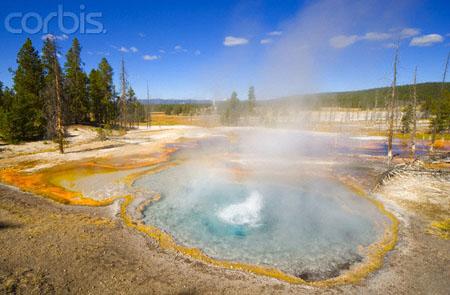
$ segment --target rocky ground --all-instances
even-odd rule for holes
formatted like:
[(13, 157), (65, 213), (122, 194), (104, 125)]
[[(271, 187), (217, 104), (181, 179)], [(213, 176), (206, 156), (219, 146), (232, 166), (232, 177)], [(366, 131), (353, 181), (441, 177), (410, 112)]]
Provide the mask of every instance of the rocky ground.
[[(213, 267), (170, 251), (162, 250), (150, 239), (141, 233), (125, 226), (120, 219), (111, 214), (113, 205), (106, 207), (89, 207), (67, 206), (0, 184), (0, 294), (218, 294), (419, 294), (450, 294), (450, 241), (429, 233), (430, 224), (434, 219), (433, 210), (441, 208), (436, 217), (443, 218), (449, 213), (447, 209), (449, 192), (447, 178), (437, 178), (427, 175), (416, 179), (414, 174), (399, 177), (395, 177), (377, 190), (377, 196), (400, 221), (399, 241), (395, 249), (386, 256), (383, 267), (358, 284), (321, 289), (289, 284), (273, 279), (242, 272)], [(84, 151), (76, 157), (90, 157), (92, 153), (111, 153), (111, 149), (105, 149), (111, 142), (98, 143), (92, 138), (87, 138), (89, 142), (74, 143), (71, 149)], [(136, 132), (116, 139), (117, 143), (126, 147), (114, 147), (121, 152), (134, 149), (134, 143), (143, 137), (143, 133)], [(157, 139), (170, 141), (183, 134), (177, 129), (156, 133), (153, 142), (146, 143), (150, 147)], [(53, 161), (62, 161), (57, 153), (49, 151), (42, 154)], [(14, 157), (0, 159), (0, 165), (8, 165)], [(31, 154), (21, 156), (31, 160), (38, 156)], [(92, 150), (92, 145), (98, 145), (98, 149)]]

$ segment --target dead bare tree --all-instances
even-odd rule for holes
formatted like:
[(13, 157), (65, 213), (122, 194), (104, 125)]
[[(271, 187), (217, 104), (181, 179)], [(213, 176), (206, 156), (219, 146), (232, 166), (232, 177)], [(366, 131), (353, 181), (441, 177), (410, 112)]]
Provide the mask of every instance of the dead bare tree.
[(449, 62), (450, 58), (450, 51), (449, 51), (446, 61), (444, 69), (443, 77), (441, 87), (441, 94), (443, 94), (446, 78), (447, 73), (448, 69)]
[(123, 57), (122, 56), (121, 67), (120, 79), (121, 85), (121, 94), (119, 100), (119, 108), (120, 126), (126, 128), (127, 126), (127, 85), (125, 69), (125, 65)]
[(396, 91), (397, 75), (397, 70), (398, 58), (399, 46), (397, 45), (395, 53), (394, 62), (393, 80), (392, 85), (392, 89), (391, 98), (389, 104), (389, 108), (388, 113), (389, 111), (388, 124), (388, 156), (387, 154), (388, 160), (387, 158), (389, 167), (390, 166), (392, 162), (393, 158), (393, 150), (392, 152), (393, 144), (394, 126), (395, 110), (397, 90)]
[(60, 153), (63, 154), (64, 152), (64, 130), (62, 120), (62, 109), (61, 86), (61, 80), (60, 82), (61, 75), (60, 68), (58, 64), (57, 63), (57, 57), (55, 53), (54, 71), (55, 73), (55, 82), (56, 104), (56, 126), (57, 136)]
[[(434, 115), (434, 120), (432, 123), (432, 135), (430, 148), (429, 150), (431, 154), (434, 150), (434, 146), (436, 138), (437, 128), (438, 122), (440, 118), (440, 114), (438, 109), (437, 114)], [(443, 77), (440, 92), (440, 96), (439, 100), (443, 100), (445, 82), (446, 78), (446, 74), (447, 74), (450, 57), (450, 52), (449, 52), (445, 63)]]
[[(449, 63), (450, 59), (450, 51), (449, 51), (446, 62), (444, 70), (443, 78), (441, 88), (441, 100), (444, 100), (444, 89), (445, 85), (446, 77), (448, 70)], [(442, 136), (442, 140), (445, 140), (445, 138), (446, 137)]]
[(416, 142), (417, 122), (417, 89), (416, 85), (417, 79), (417, 67), (416, 65), (414, 72), (413, 82), (412, 101), (412, 122), (413, 126), (410, 139), (411, 141), (410, 145), (411, 151), (411, 158), (415, 160)]

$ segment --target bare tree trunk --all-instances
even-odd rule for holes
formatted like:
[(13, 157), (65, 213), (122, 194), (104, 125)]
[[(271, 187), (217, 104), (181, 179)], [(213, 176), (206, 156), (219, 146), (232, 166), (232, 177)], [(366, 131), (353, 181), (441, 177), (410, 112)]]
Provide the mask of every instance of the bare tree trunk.
[(389, 104), (389, 108), (388, 137), (388, 165), (390, 166), (392, 162), (393, 158), (393, 150), (392, 152), (393, 144), (394, 126), (396, 95), (397, 70), (398, 58), (398, 46), (396, 49), (394, 61), (394, 75), (392, 85), (392, 89), (391, 100)]
[[(446, 78), (450, 57), (450, 51), (449, 51), (445, 65), (443, 77), (441, 88), (441, 100), (443, 101), (445, 100), (444, 95), (444, 89)], [(445, 136), (442, 136), (442, 140), (444, 141), (445, 140)]]
[(55, 75), (55, 79), (56, 101), (56, 128), (59, 147), (60, 153), (63, 154), (64, 152), (64, 133), (62, 119), (62, 101), (61, 96), (60, 81), (60, 77), (59, 66), (58, 66), (56, 61), (58, 57), (57, 57), (55, 53), (54, 71)]
[[(439, 114), (436, 114), (434, 118), (434, 120), (432, 128), (432, 135), (430, 148), (430, 152), (431, 154), (434, 150), (434, 146), (436, 138), (437, 128), (438, 120), (440, 116)], [(448, 67), (450, 56), (450, 51), (447, 57), (444, 69), (443, 77), (441, 87), (441, 97), (438, 99), (440, 100), (442, 99), (443, 93)]]
[(119, 108), (120, 126), (126, 128), (127, 126), (127, 115), (126, 94), (126, 88), (127, 88), (124, 59), (122, 57), (121, 68), (121, 73), (120, 77), (121, 83), (121, 94), (119, 104)]
[(414, 161), (415, 158), (416, 144), (417, 121), (417, 89), (416, 85), (417, 71), (417, 65), (415, 68), (413, 82), (413, 94), (412, 92), (413, 100), (412, 112), (413, 118), (413, 126), (410, 141), (411, 139), (411, 157)]
[[(447, 71), (448, 73), (448, 68), (450, 57), (450, 51), (449, 51), (446, 62), (444, 71), (442, 84), (441, 87), (441, 99), (444, 100), (445, 100), (444, 95), (444, 88), (446, 79)], [(445, 141), (445, 136), (442, 136), (442, 140)]]

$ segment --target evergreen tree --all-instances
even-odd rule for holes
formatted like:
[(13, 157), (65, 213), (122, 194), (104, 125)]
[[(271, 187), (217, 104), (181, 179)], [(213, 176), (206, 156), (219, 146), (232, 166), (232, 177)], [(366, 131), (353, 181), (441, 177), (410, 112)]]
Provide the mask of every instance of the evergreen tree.
[(0, 80), (0, 107), (2, 106), (3, 102), (3, 84)]
[(101, 118), (101, 122), (105, 124), (110, 124), (115, 119), (114, 102), (114, 95), (113, 74), (113, 70), (106, 58), (102, 58), (102, 59), (99, 65), (98, 72), (100, 80), (100, 85), (102, 97), (101, 100), (101, 107), (102, 111)]
[[(46, 130), (46, 136), (49, 140), (56, 136), (56, 124), (55, 126), (56, 118), (56, 86), (61, 87), (62, 82), (60, 78), (58, 86), (55, 82), (55, 77), (56, 73), (60, 70), (55, 68), (55, 63), (58, 63), (56, 53), (56, 46), (53, 40), (48, 38), (44, 41), (44, 45), (42, 51), (42, 61), (44, 77), (44, 86), (41, 94), (44, 100), (46, 121), (47, 125)], [(59, 68), (59, 64), (56, 66)]]
[(5, 99), (5, 92), (3, 88), (3, 84), (0, 80), (0, 137), (3, 137), (3, 133), (4, 127), (6, 123), (7, 117), (7, 113), (9, 113), (9, 109), (7, 109), (7, 104), (8, 104)]
[(434, 151), (434, 146), (436, 138), (436, 134), (441, 132), (445, 130), (446, 121), (448, 120), (447, 116), (449, 115), (446, 110), (446, 106), (447, 104), (445, 96), (446, 92), (445, 85), (446, 77), (450, 60), (450, 52), (449, 50), (444, 68), (443, 77), (440, 92), (440, 98), (436, 99), (432, 104), (432, 111), (433, 117), (431, 121), (432, 135), (430, 147), (429, 151), (432, 152)]
[(443, 97), (442, 116), (444, 118), (443, 122), (443, 126), (442, 130), (444, 131), (445, 129), (448, 133), (450, 130), (450, 91), (445, 91)]
[(136, 95), (132, 87), (129, 87), (127, 93), (126, 98), (127, 96), (127, 104), (128, 120), (130, 127), (137, 121), (137, 117), (139, 105)]
[(413, 108), (412, 104), (409, 104), (406, 106), (401, 119), (401, 124), (402, 128), (401, 130), (403, 134), (406, 134), (410, 132), (411, 130), (411, 126), (413, 122)]
[(17, 56), (18, 67), (14, 73), (14, 90), (15, 94), (11, 104), (9, 112), (4, 115), (4, 123), (2, 127), (2, 132), (5, 139), (14, 142), (25, 140), (30, 140), (42, 138), (45, 133), (45, 125), (46, 127), (44, 108), (44, 103), (40, 93), (43, 86), (43, 73), (41, 61), (38, 52), (33, 46), (31, 41), (28, 37)]
[[(11, 110), (12, 105), (14, 102), (14, 93), (11, 89), (7, 88), (9, 87), (3, 88), (3, 85), (0, 85), (0, 112), (1, 114), (6, 116)], [(0, 125), (0, 129), (2, 128)]]
[(44, 99), (46, 113), (47, 129), (47, 138), (55, 138), (58, 140), (60, 152), (64, 153), (64, 131), (62, 114), (63, 94), (63, 80), (61, 68), (58, 59), (57, 47), (54, 39), (48, 37), (44, 42), (42, 61), (44, 72), (44, 89), (42, 95)]
[(442, 98), (438, 99), (435, 99), (432, 114), (434, 115), (431, 121), (431, 124), (434, 129), (434, 133), (441, 133), (450, 130), (450, 91), (443, 91)]
[(223, 123), (230, 125), (236, 125), (239, 123), (240, 117), (240, 110), (241, 112), (240, 106), (240, 102), (238, 98), (237, 93), (233, 91), (231, 96), (227, 103), (224, 113), (222, 113), (222, 117), (221, 118)]
[(114, 92), (114, 88), (112, 80), (113, 71), (107, 60), (103, 57), (97, 69), (90, 70), (89, 79), (88, 95), (89, 99), (89, 108), (93, 122), (97, 125), (107, 124), (111, 124), (115, 117), (114, 102), (115, 93)]
[(67, 99), (67, 107), (65, 110), (66, 115), (66, 120), (71, 123), (79, 123), (88, 121), (88, 114), (89, 106), (87, 88), (87, 77), (82, 68), (82, 64), (80, 56), (81, 51), (81, 47), (77, 38), (74, 38), (71, 48), (68, 51), (66, 55), (65, 72), (65, 79), (64, 88)]
[[(239, 118), (240, 114), (239, 115), (240, 109), (240, 102), (238, 98), (237, 94), (234, 90), (233, 92), (230, 99), (230, 107), (232, 115), (235, 119), (237, 119)], [(233, 120), (235, 121), (237, 120)]]
[(92, 69), (89, 75), (89, 90), (90, 112), (92, 115), (93, 122), (97, 125), (101, 124), (104, 111), (102, 103), (103, 97), (102, 86), (100, 74), (98, 70)]

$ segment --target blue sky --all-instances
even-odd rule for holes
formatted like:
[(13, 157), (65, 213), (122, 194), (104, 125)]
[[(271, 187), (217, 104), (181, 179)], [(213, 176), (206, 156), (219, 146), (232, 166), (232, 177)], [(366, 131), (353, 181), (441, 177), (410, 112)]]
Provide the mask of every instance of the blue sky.
[[(412, 0), (386, 1), (367, 0), (363, 1), (335, 0), (303, 1), (286, 0), (280, 1), (101, 1), (16, 1), (0, 2), (1, 29), (0, 81), (10, 86), (13, 79), (7, 68), (15, 68), (16, 53), (27, 37), (31, 38), (36, 48), (41, 49), (44, 35), (53, 34), (59, 43), (62, 64), (73, 37), (78, 37), (82, 46), (82, 58), (86, 72), (96, 66), (102, 57), (107, 57), (115, 70), (115, 79), (117, 84), (120, 59), (125, 59), (129, 81), (140, 98), (145, 98), (147, 80), (151, 97), (166, 98), (226, 98), (235, 89), (241, 98), (246, 98), (248, 86), (254, 85), (259, 99), (295, 94), (325, 91), (340, 91), (390, 85), (394, 45), (400, 41), (399, 83), (411, 82), (413, 67), (419, 66), (418, 81), (437, 81), (441, 79), (445, 59), (450, 47), (450, 4), (446, 1), (416, 1)], [(102, 13), (94, 19), (101, 22), (104, 31), (97, 34), (86, 34), (79, 30), (66, 34), (54, 19), (49, 22), (48, 32), (41, 30), (33, 34), (24, 32), (16, 34), (9, 32), (5, 26), (8, 15), (18, 11), (21, 15), (8, 21), (15, 30), (21, 28), (21, 21), (27, 13), (34, 12), (43, 19), (51, 13), (58, 10), (58, 5), (63, 5), (63, 11), (73, 13), (80, 18), (89, 13)], [(39, 29), (35, 16), (29, 16), (27, 26)], [(63, 19), (69, 29), (72, 24), (70, 19)]]

